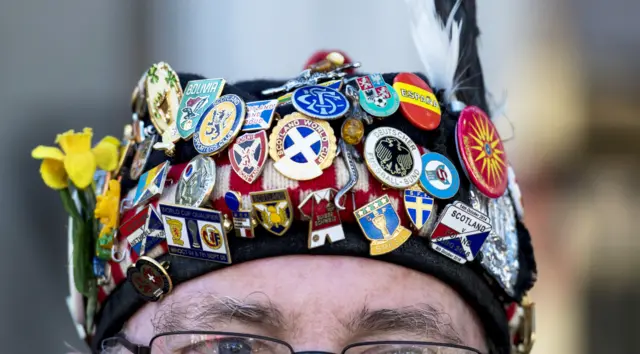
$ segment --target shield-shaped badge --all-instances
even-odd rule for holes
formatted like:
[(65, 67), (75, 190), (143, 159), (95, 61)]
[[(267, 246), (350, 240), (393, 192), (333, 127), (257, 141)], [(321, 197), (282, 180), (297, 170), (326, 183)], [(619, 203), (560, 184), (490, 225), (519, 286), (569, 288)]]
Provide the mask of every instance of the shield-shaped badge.
[(230, 163), (235, 173), (241, 178), (248, 183), (253, 183), (260, 175), (265, 165), (267, 157), (267, 148), (268, 144), (266, 132), (263, 130), (253, 133), (247, 133), (237, 138), (229, 150), (228, 149)]
[(391, 204), (388, 196), (385, 195), (353, 212), (366, 238), (371, 241), (370, 252), (372, 256), (385, 254), (390, 252), (401, 246), (411, 235), (411, 231), (405, 228), (401, 224), (400, 219), (397, 213)]
[(134, 206), (142, 205), (148, 202), (152, 198), (162, 194), (167, 176), (169, 171), (170, 165), (168, 161), (165, 161), (143, 174), (139, 179), (133, 202)]
[(420, 230), (427, 222), (431, 216), (434, 203), (434, 199), (423, 191), (416, 189), (408, 189), (404, 191), (404, 202), (405, 208), (410, 219), (417, 230)]
[(293, 209), (287, 189), (275, 190), (249, 193), (252, 204), (252, 208), (259, 223), (268, 231), (278, 236), (282, 236), (288, 230), (292, 223), (293, 217)]

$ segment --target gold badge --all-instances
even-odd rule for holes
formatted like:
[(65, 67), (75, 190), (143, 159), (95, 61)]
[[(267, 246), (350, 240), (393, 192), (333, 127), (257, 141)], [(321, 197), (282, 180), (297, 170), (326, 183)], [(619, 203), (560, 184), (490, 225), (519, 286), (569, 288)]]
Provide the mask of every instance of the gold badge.
[(180, 135), (177, 128), (176, 119), (180, 103), (182, 99), (183, 93), (178, 76), (167, 63), (161, 62), (152, 66), (148, 71), (146, 77), (146, 98), (151, 121), (158, 133), (162, 137), (162, 141), (153, 145), (156, 150), (164, 150), (168, 155), (173, 154), (174, 148), (174, 143), (180, 139)]
[(371, 241), (370, 252), (371, 256), (386, 254), (400, 247), (411, 235), (411, 231), (405, 228), (401, 224), (400, 219), (397, 213), (391, 204), (388, 196), (386, 194), (353, 212), (366, 238)]
[(282, 236), (288, 230), (292, 223), (293, 217), (293, 209), (287, 189), (280, 190), (274, 190), (250, 193), (250, 197), (254, 213), (257, 220), (266, 230), (278, 236)]

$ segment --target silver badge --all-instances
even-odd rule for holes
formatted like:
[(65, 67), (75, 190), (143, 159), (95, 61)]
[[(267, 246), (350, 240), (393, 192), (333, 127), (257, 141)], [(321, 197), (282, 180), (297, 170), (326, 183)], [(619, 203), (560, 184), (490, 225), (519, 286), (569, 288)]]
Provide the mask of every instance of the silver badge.
[(366, 138), (364, 148), (365, 161), (367, 166), (376, 179), (385, 185), (398, 189), (404, 189), (414, 185), (419, 181), (422, 168), (422, 163), (419, 150), (414, 142), (405, 134), (398, 129), (387, 127), (380, 127), (371, 131)]
[(216, 175), (216, 167), (213, 159), (202, 155), (198, 155), (190, 161), (182, 173), (177, 188), (177, 192), (174, 200), (178, 204), (191, 207), (199, 207), (203, 206), (207, 203), (215, 185)]

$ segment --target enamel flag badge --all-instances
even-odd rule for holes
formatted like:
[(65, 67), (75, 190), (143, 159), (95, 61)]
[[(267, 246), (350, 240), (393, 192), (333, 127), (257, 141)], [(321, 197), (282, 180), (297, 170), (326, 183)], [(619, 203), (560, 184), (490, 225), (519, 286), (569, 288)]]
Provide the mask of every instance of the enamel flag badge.
[(247, 183), (253, 183), (261, 174), (266, 163), (268, 146), (267, 136), (266, 131), (262, 130), (254, 133), (246, 133), (237, 138), (228, 150), (230, 163), (234, 172)]
[(250, 102), (246, 103), (247, 112), (244, 124), (241, 130), (247, 132), (261, 130), (265, 130), (271, 127), (275, 114), (275, 110), (278, 104), (277, 98), (272, 100), (267, 100)]
[(467, 175), (480, 192), (490, 198), (497, 198), (503, 195), (508, 185), (508, 172), (507, 159), (502, 141), (495, 127), (484, 111), (474, 106), (463, 108), (456, 126), (456, 143), (458, 154)]
[(140, 211), (134, 216), (120, 226), (118, 234), (122, 237), (126, 238), (132, 249), (138, 256), (142, 256), (165, 239), (165, 232), (160, 217), (152, 206), (147, 206)]
[(197, 152), (204, 155), (214, 155), (220, 152), (232, 142), (239, 132), (244, 123), (246, 110), (244, 101), (238, 96), (233, 94), (228, 94), (219, 98), (203, 113), (202, 117), (197, 126), (193, 138), (193, 144)]
[(404, 73), (395, 76), (393, 87), (399, 95), (400, 105), (400, 109), (405, 117), (416, 127), (423, 130), (434, 130), (439, 126), (441, 118), (441, 110), (438, 101), (431, 88), (418, 76), (412, 73)]
[(223, 218), (222, 213), (214, 210), (198, 208), (191, 208), (174, 205), (163, 204), (159, 204), (159, 206), (165, 231), (169, 252), (174, 255), (200, 259), (222, 263), (231, 264), (231, 258), (227, 238), (222, 224)]
[(420, 184), (425, 191), (436, 198), (441, 199), (449, 199), (455, 196), (459, 189), (460, 179), (458, 172), (452, 162), (443, 155), (433, 152), (429, 152), (421, 156), (422, 164), (422, 171), (420, 177)]
[(431, 236), (431, 245), (433, 249), (461, 264), (474, 260), (491, 231), (492, 227), (488, 217), (465, 204), (458, 201), (453, 204), (446, 207)]
[(404, 192), (404, 205), (408, 215), (412, 223), (417, 230), (421, 230), (430, 218), (431, 217), (434, 204), (434, 199), (422, 190), (416, 189), (406, 189)]
[(385, 82), (381, 74), (373, 74), (365, 76), (359, 77), (356, 80), (359, 90), (359, 103), (366, 112), (376, 117), (386, 117), (391, 115), (397, 111), (400, 105), (400, 101), (397, 93), (393, 87)]
[(322, 246), (326, 243), (327, 239), (332, 243), (346, 239), (340, 218), (339, 211), (334, 202), (337, 191), (332, 188), (328, 188), (310, 193), (300, 204), (298, 208), (303, 216), (309, 220), (309, 225), (308, 248), (310, 249)]
[(259, 192), (254, 192), (250, 193), (250, 197), (254, 213), (257, 220), (266, 230), (278, 236), (282, 236), (288, 230), (292, 223), (293, 217), (293, 210), (287, 189), (280, 190), (274, 190)]
[(225, 85), (225, 80), (221, 78), (216, 79), (194, 80), (187, 83), (177, 114), (176, 120), (178, 132), (183, 139), (189, 139), (193, 135), (200, 120), (205, 110), (218, 99)]
[(234, 191), (230, 191), (225, 193), (224, 199), (227, 206), (232, 212), (232, 220), (236, 236), (246, 238), (254, 238), (255, 236), (254, 230), (255, 222), (252, 216), (251, 210), (246, 210), (242, 208), (242, 199), (240, 193)]
[(163, 190), (170, 165), (168, 161), (166, 161), (144, 173), (139, 179), (133, 201), (134, 206), (138, 206), (147, 202), (152, 198), (161, 195)]
[(386, 254), (400, 247), (411, 235), (411, 231), (405, 228), (401, 225), (399, 216), (391, 204), (388, 196), (385, 195), (354, 211), (354, 215), (366, 238), (371, 241), (370, 250), (371, 256)]

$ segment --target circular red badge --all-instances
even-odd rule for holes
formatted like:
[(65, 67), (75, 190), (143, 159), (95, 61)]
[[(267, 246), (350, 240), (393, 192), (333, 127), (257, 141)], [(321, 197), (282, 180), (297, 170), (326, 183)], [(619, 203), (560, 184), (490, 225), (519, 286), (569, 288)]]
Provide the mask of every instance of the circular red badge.
[(434, 130), (439, 126), (441, 118), (441, 112), (439, 103), (432, 90), (419, 76), (411, 73), (399, 73), (394, 79), (393, 88), (397, 91), (400, 101), (400, 108), (404, 116), (416, 127), (423, 130)]
[(504, 194), (508, 184), (508, 170), (507, 159), (503, 144), (495, 127), (484, 111), (474, 106), (469, 106), (462, 110), (456, 127), (456, 142), (458, 154), (467, 175), (480, 192), (491, 198), (498, 198)]

